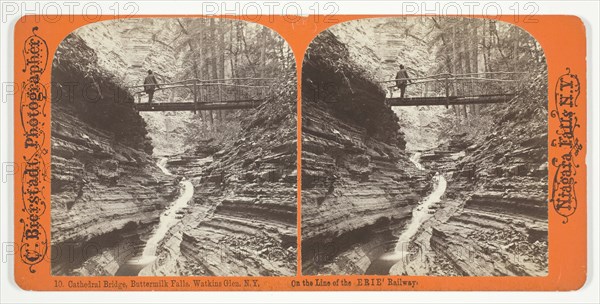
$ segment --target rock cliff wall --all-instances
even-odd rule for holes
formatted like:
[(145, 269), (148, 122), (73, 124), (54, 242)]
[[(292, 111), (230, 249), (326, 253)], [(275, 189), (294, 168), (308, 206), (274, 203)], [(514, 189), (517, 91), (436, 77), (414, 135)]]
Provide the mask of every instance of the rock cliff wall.
[[(160, 82), (170, 82), (178, 79), (177, 74), (181, 71), (180, 67), (190, 64), (182, 59), (177, 49), (177, 40), (181, 35), (181, 29), (173, 18), (132, 18), (130, 19), (110, 20), (89, 24), (80, 28), (75, 31), (97, 55), (99, 65), (114, 75), (125, 86), (132, 86), (141, 85), (150, 68)], [(184, 122), (188, 122), (196, 115), (186, 112), (167, 113), (143, 112), (139, 113), (147, 124), (148, 135), (152, 139), (155, 155), (168, 155), (185, 151), (185, 139), (188, 135), (188, 130), (182, 126)], [(176, 90), (157, 90), (154, 96), (154, 101), (161, 102), (185, 101), (175, 94)], [(146, 102), (148, 97), (144, 94), (135, 96), (137, 102)], [(139, 88), (130, 90), (131, 92), (142, 91)]]
[(264, 103), (240, 123), (243, 129), (236, 141), (202, 161), (196, 161), (203, 158), (208, 154), (199, 154), (194, 157), (175, 159), (169, 163), (169, 168), (178, 173), (183, 173), (193, 182), (195, 191), (193, 202), (179, 224), (171, 230), (164, 242), (171, 246), (159, 246), (159, 261), (146, 274), (174, 273), (188, 275), (241, 276), (279, 276), (296, 275), (297, 248), (296, 159), (296, 106), (295, 79), (290, 79), (286, 86), (282, 88), (275, 98)]
[(96, 54), (80, 37), (72, 34), (63, 41), (56, 52), (52, 70), (52, 119), (51, 178), (52, 263), (53, 275), (113, 275), (121, 263), (137, 253), (144, 237), (158, 220), (160, 213), (178, 192), (177, 182), (171, 177), (162, 174), (149, 154), (152, 150), (142, 118), (128, 105), (132, 97), (123, 90), (112, 74), (98, 67)]
[(438, 211), (434, 220), (424, 227), (416, 242), (425, 253), (424, 263), (416, 263), (401, 272), (397, 266), (395, 273), (480, 276), (545, 276), (548, 270), (547, 228), (548, 224), (547, 137), (547, 115), (546, 72), (542, 70), (531, 74), (540, 76), (526, 82), (531, 84), (516, 98), (509, 103), (485, 107), (483, 115), (493, 118), (493, 126), (487, 136), (468, 139), (465, 134), (458, 134), (431, 153), (423, 157), (424, 164), (449, 175), (444, 207)]
[[(242, 111), (229, 119), (235, 120), (238, 116), (242, 131), (228, 130), (226, 125), (216, 126), (214, 132), (233, 132), (231, 143), (224, 147), (209, 140), (191, 142), (192, 125), (200, 124), (197, 114), (183, 112), (173, 113), (143, 113), (142, 118), (146, 122), (155, 155), (168, 157), (167, 167), (174, 175), (189, 179), (194, 184), (194, 197), (184, 212), (177, 214), (177, 222), (158, 245), (156, 262), (141, 271), (139, 275), (252, 275), (294, 275), (296, 271), (296, 119), (296, 87), (295, 70), (290, 68), (288, 76), (277, 75), (279, 83), (275, 87), (280, 89), (275, 98), (251, 111)], [(181, 28), (175, 19), (133, 20), (129, 22), (101, 22), (81, 28), (77, 32), (98, 54), (98, 65), (116, 75), (115, 82), (133, 85), (142, 81), (147, 69), (151, 68), (164, 80), (173, 80), (189, 62), (184, 61), (175, 48), (178, 37), (182, 37)], [(160, 92), (154, 97), (160, 101), (178, 101), (176, 97)]]
[(331, 32), (322, 32), (311, 44), (304, 59), (302, 96), (303, 100), (302, 153), (302, 247), (303, 274), (362, 274), (368, 267), (371, 261), (396, 243), (393, 234), (402, 228), (410, 218), (411, 210), (430, 186), (425, 173), (417, 169), (410, 161), (404, 149), (406, 143), (398, 124), (398, 118), (390, 108), (384, 105), (384, 92), (369, 77), (365, 71), (352, 61), (347, 47)]

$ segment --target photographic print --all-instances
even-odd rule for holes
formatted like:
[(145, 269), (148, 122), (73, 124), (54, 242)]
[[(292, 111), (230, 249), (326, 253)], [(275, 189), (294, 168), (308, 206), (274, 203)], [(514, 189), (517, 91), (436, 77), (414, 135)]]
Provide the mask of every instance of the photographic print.
[(547, 66), (543, 50), (533, 37), (517, 26), (494, 20), (430, 16), (362, 19), (338, 24), (321, 33), (312, 41), (304, 58), (302, 74), (303, 90), (302, 246), (303, 274), (346, 274), (444, 276), (545, 276), (548, 271), (548, 125)]
[(122, 16), (22, 16), (14, 27), (14, 154), (14, 268), (16, 284), (24, 290), (88, 291), (296, 291), (575, 290), (584, 285), (587, 273), (587, 102), (586, 34), (584, 23), (576, 16), (536, 16), (536, 22), (517, 16), (370, 15), (154, 15)]
[(102, 276), (263, 276), (292, 275), (296, 272), (296, 86), (294, 57), (286, 42), (275, 32), (264, 26), (237, 20), (190, 18), (145, 18), (104, 21), (83, 26), (66, 37), (58, 47), (52, 65), (51, 193), (52, 271), (53, 275)]

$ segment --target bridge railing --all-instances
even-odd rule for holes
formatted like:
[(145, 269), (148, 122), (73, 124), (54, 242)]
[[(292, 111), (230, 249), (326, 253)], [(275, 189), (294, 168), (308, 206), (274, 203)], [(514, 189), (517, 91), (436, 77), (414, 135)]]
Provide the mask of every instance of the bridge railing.
[[(271, 78), (229, 78), (225, 79), (190, 79), (179, 81), (164, 83), (158, 83), (158, 88), (154, 91), (153, 102), (157, 103), (190, 102), (199, 103), (217, 103), (238, 102), (243, 101), (254, 102), (263, 100), (272, 95), (273, 83), (275, 79)], [(134, 98), (134, 103), (140, 103), (148, 102), (147, 95), (144, 89), (144, 85), (137, 85), (128, 87)]]
[[(445, 97), (449, 98), (455, 96), (466, 97), (492, 95), (497, 95), (514, 94), (520, 91), (522, 82), (525, 72), (480, 72), (482, 73), (442, 74), (421, 77), (394, 79), (379, 82), (386, 88), (390, 98), (400, 96), (395, 82), (404, 80), (408, 82), (405, 94), (405, 97)], [(395, 91), (398, 96), (394, 96)]]

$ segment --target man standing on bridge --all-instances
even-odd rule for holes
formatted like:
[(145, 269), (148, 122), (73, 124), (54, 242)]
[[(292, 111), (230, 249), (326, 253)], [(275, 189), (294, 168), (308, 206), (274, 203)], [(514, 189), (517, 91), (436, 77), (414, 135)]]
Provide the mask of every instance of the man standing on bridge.
[(396, 80), (396, 87), (400, 90), (401, 96), (399, 97), (404, 98), (406, 86), (407, 86), (409, 79), (409, 77), (407, 71), (404, 66), (404, 65), (400, 64), (400, 69), (397, 73), (395, 78)]
[(152, 71), (148, 69), (148, 74), (145, 79), (144, 82), (144, 90), (146, 94), (147, 92), (148, 98), (148, 103), (152, 103), (154, 92), (155, 90), (159, 88), (158, 83)]

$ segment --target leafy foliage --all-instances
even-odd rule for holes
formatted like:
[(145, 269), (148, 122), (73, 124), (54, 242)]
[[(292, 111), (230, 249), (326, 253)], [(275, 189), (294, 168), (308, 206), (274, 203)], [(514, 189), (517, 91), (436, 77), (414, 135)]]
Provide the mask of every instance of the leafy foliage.
[[(272, 91), (284, 87), (285, 82), (293, 78), (295, 87), (295, 59), (286, 42), (276, 32), (258, 24), (228, 19), (177, 18), (180, 35), (174, 40), (173, 44), (183, 63), (182, 68), (176, 77), (178, 79), (201, 79), (205, 80), (216, 79), (254, 78), (257, 80), (241, 84), (260, 85), (270, 85)], [(234, 140), (241, 129), (241, 122), (248, 112), (242, 111), (205, 111), (196, 116), (187, 124), (186, 128), (189, 134), (187, 143), (195, 149), (203, 150), (207, 142), (216, 147), (221, 147)], [(229, 99), (240, 92), (227, 91), (223, 93)], [(275, 92), (274, 96), (280, 96), (282, 92)], [(295, 94), (295, 88), (289, 91)]]

